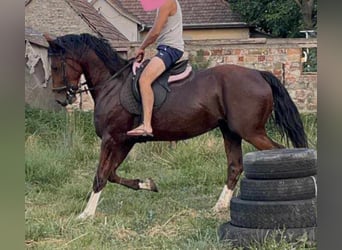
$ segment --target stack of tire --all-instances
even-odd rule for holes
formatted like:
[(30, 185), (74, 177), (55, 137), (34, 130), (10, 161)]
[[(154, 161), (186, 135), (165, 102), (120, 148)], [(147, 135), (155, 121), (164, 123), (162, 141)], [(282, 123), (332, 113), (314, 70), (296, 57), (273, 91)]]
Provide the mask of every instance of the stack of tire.
[(298, 149), (284, 149), (268, 150), (249, 153), (245, 155), (243, 160), (245, 177), (241, 179), (240, 188), (240, 195), (231, 199), (230, 210), (230, 221), (221, 225), (218, 230), (220, 241), (226, 241), (227, 240), (236, 246), (248, 246), (254, 242), (263, 243), (267, 238), (272, 236), (277, 240), (285, 240), (288, 242), (294, 242), (306, 235), (308, 243), (316, 241), (317, 217), (317, 154), (315, 150), (304, 148)]

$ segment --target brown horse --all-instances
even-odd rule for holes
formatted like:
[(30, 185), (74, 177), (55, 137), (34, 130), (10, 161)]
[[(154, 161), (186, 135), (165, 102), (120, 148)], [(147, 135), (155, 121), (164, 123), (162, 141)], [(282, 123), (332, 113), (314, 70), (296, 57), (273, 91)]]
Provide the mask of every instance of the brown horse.
[(284, 147), (273, 141), (266, 135), (265, 124), (274, 110), (274, 119), (281, 133), (291, 140), (294, 147), (307, 147), (307, 140), (298, 111), (285, 88), (275, 76), (268, 72), (256, 70), (234, 65), (222, 65), (192, 73), (192, 77), (175, 83), (171, 85), (171, 91), (163, 105), (159, 109), (154, 111), (152, 121), (154, 132), (154, 137), (145, 139), (128, 137), (125, 133), (138, 125), (139, 119), (127, 111), (120, 103), (119, 94), (122, 87), (131, 82), (132, 75), (131, 68), (132, 60), (126, 60), (119, 57), (116, 51), (112, 49), (106, 41), (87, 34), (76, 35), (70, 34), (53, 39), (49, 35), (45, 35), (49, 45), (49, 55), (51, 59), (53, 90), (59, 93), (58, 102), (64, 105), (71, 102), (79, 91), (79, 81), (81, 74), (85, 75), (87, 85), (95, 102), (94, 115), (94, 121), (97, 135), (102, 139), (99, 163), (93, 184), (93, 191), (86, 207), (80, 218), (94, 216), (100, 193), (108, 181), (120, 184), (136, 190), (143, 189), (157, 192), (156, 186), (152, 180), (128, 179), (120, 177), (115, 172), (135, 144), (145, 140), (165, 141), (184, 140), (197, 136), (219, 127), (222, 133), (228, 163), (227, 180), (219, 199), (214, 208), (220, 210), (228, 207), (235, 187), (239, 177), (243, 170), (241, 143), (243, 139), (250, 143), (260, 150)]

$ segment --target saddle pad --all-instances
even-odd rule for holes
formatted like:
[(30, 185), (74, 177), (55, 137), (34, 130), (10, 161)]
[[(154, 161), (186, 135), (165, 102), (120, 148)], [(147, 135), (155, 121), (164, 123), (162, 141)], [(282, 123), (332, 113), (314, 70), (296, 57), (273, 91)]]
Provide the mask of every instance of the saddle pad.
[[(133, 95), (132, 89), (131, 87), (130, 80), (127, 80), (123, 85), (121, 89), (120, 94), (119, 96), (121, 105), (130, 113), (132, 114), (139, 115), (142, 113), (142, 108), (140, 103), (138, 103)], [(131, 73), (128, 77), (129, 78), (127, 79), (132, 79), (133, 75)]]
[[(137, 101), (133, 94), (131, 80), (127, 80), (123, 85), (121, 89), (120, 94), (119, 96), (121, 105), (131, 114), (140, 115), (142, 114), (142, 107), (141, 103)], [(167, 94), (167, 90), (162, 86), (158, 84), (153, 84), (152, 87), (154, 94), (154, 105), (153, 109), (155, 110), (161, 107), (162, 103), (163, 104), (166, 99)], [(134, 74), (130, 74), (127, 79), (132, 79), (133, 75)]]

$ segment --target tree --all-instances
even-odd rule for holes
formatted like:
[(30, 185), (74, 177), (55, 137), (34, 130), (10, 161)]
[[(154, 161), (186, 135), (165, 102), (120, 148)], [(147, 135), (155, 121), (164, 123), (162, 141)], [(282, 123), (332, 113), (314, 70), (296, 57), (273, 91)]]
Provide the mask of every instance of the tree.
[(317, 20), (317, 0), (294, 0), (297, 4), (301, 10), (304, 25), (304, 29), (308, 29), (309, 30), (313, 29), (316, 24)]
[(305, 29), (313, 29), (316, 24), (317, 4), (317, 0), (285, 0), (281, 1), (277, 0), (228, 0), (231, 6), (232, 10), (240, 14), (245, 22), (255, 26), (262, 31), (263, 31), (276, 37), (299, 37), (300, 35), (299, 31)]

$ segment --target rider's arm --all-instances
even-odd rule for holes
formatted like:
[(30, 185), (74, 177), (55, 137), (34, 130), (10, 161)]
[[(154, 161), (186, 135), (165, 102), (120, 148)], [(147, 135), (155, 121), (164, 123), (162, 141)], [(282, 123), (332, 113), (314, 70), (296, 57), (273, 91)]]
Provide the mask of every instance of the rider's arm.
[(140, 47), (143, 50), (156, 41), (163, 27), (167, 21), (168, 17), (171, 13), (174, 2), (171, 0), (167, 0), (165, 4), (159, 8), (159, 10), (158, 14), (155, 19), (153, 26), (147, 35)]

